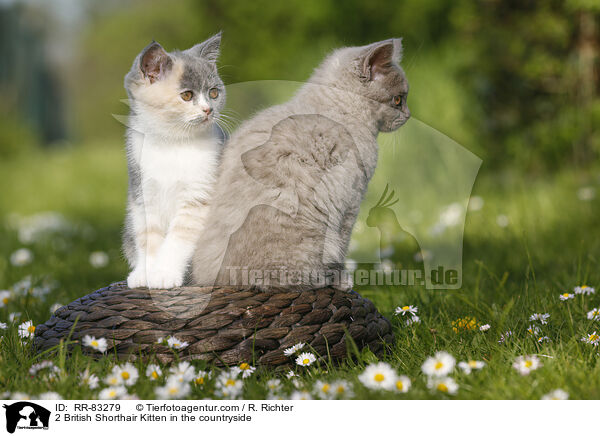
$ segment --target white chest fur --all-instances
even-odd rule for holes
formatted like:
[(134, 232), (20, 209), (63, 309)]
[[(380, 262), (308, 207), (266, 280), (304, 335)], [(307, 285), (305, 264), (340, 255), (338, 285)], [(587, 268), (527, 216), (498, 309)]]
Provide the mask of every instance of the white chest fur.
[(215, 179), (219, 155), (219, 146), (214, 138), (207, 138), (195, 139), (188, 142), (168, 142), (146, 137), (141, 141), (137, 141), (135, 157), (140, 169), (142, 194), (146, 212), (160, 215), (160, 222), (167, 228), (170, 220), (181, 206), (186, 203), (208, 202)]

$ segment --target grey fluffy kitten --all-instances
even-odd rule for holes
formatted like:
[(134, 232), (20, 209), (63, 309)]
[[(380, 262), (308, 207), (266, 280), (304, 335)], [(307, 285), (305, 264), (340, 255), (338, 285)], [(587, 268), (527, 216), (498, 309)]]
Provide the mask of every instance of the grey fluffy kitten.
[(128, 203), (123, 242), (124, 251), (132, 270), (127, 279), (129, 287), (169, 288), (181, 285), (198, 237), (203, 227), (217, 172), (223, 140), (222, 132), (217, 127), (220, 112), (225, 102), (225, 89), (217, 71), (216, 62), (222, 35), (218, 34), (204, 42), (184, 51), (167, 52), (156, 42), (151, 43), (136, 58), (130, 71), (125, 78), (125, 87), (128, 92), (131, 110), (127, 129), (127, 153), (129, 176)]
[(308, 289), (330, 284), (346, 288), (340, 277), (351, 233), (363, 197), (376, 166), (378, 150), (376, 138), (379, 132), (390, 132), (402, 126), (411, 115), (406, 103), (408, 83), (399, 63), (402, 49), (400, 39), (391, 39), (366, 46), (341, 48), (332, 53), (315, 71), (309, 80), (289, 102), (264, 110), (243, 124), (231, 138), (225, 151), (210, 210), (192, 261), (192, 285), (227, 285), (252, 286), (263, 289)]

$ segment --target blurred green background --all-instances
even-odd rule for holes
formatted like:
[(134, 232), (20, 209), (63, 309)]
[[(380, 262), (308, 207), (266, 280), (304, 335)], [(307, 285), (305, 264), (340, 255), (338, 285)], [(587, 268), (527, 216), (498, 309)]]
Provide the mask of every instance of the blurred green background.
[[(404, 66), (411, 86), (408, 102), (414, 117), (451, 138), (484, 160), (474, 191), (486, 203), (480, 216), (468, 214), (464, 261), (484, 258), (490, 265), (498, 265), (497, 275), (528, 262), (526, 256), (513, 256), (525, 231), (533, 244), (543, 244), (552, 238), (553, 246), (569, 260), (592, 255), (597, 246), (582, 248), (582, 243), (595, 228), (600, 132), (599, 62), (600, 4), (596, 0), (534, 1), (347, 0), (233, 1), (0, 0), (0, 175), (3, 181), (0, 210), (3, 226), (0, 243), (0, 288), (7, 288), (26, 274), (49, 275), (62, 284), (54, 299), (65, 301), (90, 289), (124, 277), (127, 269), (120, 253), (120, 228), (124, 214), (127, 178), (123, 147), (124, 127), (111, 114), (127, 114), (123, 78), (137, 53), (154, 38), (168, 50), (189, 47), (220, 30), (224, 31), (220, 71), (226, 84), (258, 80), (304, 81), (328, 52), (343, 45), (361, 45), (392, 37), (404, 38)], [(56, 211), (78, 229), (78, 234), (32, 245), (18, 236), (24, 217), (44, 211)], [(36, 261), (25, 267), (15, 266), (8, 256), (23, 245), (31, 248)], [(91, 267), (87, 257), (96, 250), (108, 254), (109, 263), (103, 267)], [(557, 262), (551, 249), (540, 250), (549, 265)]]
[(600, 139), (594, 127), (600, 122), (600, 100), (597, 94), (600, 4), (592, 0), (543, 1), (437, 1), (433, 0), (369, 1), (212, 1), (104, 1), (84, 0), (34, 1), (2, 0), (0, 11), (0, 85), (1, 93), (0, 156), (5, 159), (36, 146), (78, 144), (99, 140), (106, 146), (120, 147), (123, 127), (111, 117), (111, 113), (124, 113), (122, 80), (136, 54), (153, 38), (169, 49), (188, 47), (223, 29), (224, 35), (220, 66), (226, 83), (271, 79), (303, 81), (330, 50), (343, 45), (360, 45), (391, 37), (404, 37), (405, 54), (403, 63), (411, 83), (410, 105), (415, 116), (473, 151), (494, 168), (509, 166), (535, 171), (590, 163), (600, 150)]

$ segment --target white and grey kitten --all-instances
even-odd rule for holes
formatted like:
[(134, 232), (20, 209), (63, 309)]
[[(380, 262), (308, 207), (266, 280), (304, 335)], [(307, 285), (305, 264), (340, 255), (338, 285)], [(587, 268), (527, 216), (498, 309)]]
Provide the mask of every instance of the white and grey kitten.
[(125, 87), (131, 102), (126, 144), (129, 176), (128, 204), (123, 239), (123, 249), (132, 270), (127, 279), (128, 287), (170, 288), (182, 285), (188, 264), (197, 240), (204, 227), (208, 204), (211, 199), (224, 137), (217, 124), (220, 112), (225, 104), (225, 88), (218, 74), (216, 65), (221, 39), (221, 33), (185, 51), (166, 52), (157, 42), (152, 42), (136, 58), (130, 71), (125, 77)]
[(192, 262), (192, 285), (249, 285), (264, 289), (309, 289), (331, 284), (346, 288), (346, 284), (339, 282), (352, 229), (363, 197), (376, 166), (378, 153), (377, 134), (392, 131), (403, 125), (411, 115), (407, 105), (408, 83), (399, 63), (401, 55), (401, 39), (392, 39), (361, 47), (347, 47), (335, 51), (317, 68), (309, 80), (290, 101), (263, 111), (241, 125), (231, 138), (225, 151), (205, 229), (200, 237)]

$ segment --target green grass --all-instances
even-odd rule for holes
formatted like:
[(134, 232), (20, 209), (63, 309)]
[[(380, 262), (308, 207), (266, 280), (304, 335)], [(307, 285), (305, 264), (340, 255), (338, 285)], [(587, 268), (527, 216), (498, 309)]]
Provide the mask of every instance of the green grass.
[[(516, 173), (486, 174), (485, 165), (472, 192), (485, 200), (482, 210), (468, 213), (465, 230), (462, 289), (450, 291), (433, 291), (418, 287), (367, 287), (357, 290), (374, 302), (382, 313), (392, 320), (397, 341), (381, 359), (412, 380), (412, 389), (405, 394), (368, 390), (357, 380), (366, 365), (380, 360), (367, 350), (358, 353), (338, 366), (332, 366), (326, 359), (307, 368), (297, 368), (299, 386), (294, 386), (284, 373), (260, 368), (244, 382), (244, 398), (258, 399), (267, 397), (266, 379), (282, 378), (284, 397), (296, 390), (312, 391), (315, 381), (347, 380), (352, 386), (355, 398), (368, 399), (386, 398), (409, 399), (448, 398), (473, 399), (536, 399), (557, 388), (565, 389), (573, 399), (600, 399), (600, 371), (597, 348), (580, 341), (583, 335), (600, 329), (599, 323), (588, 320), (585, 313), (600, 304), (600, 293), (560, 302), (558, 294), (581, 284), (600, 287), (598, 259), (600, 232), (596, 223), (600, 209), (598, 200), (580, 201), (576, 194), (579, 187), (599, 184), (593, 174), (564, 171), (546, 178), (533, 179)], [(120, 227), (124, 213), (126, 176), (122, 150), (99, 143), (88, 147), (42, 152), (0, 164), (5, 183), (0, 201), (0, 289), (6, 289), (30, 274), (36, 283), (53, 283), (51, 292), (40, 298), (27, 293), (15, 297), (0, 310), (0, 321), (8, 322), (9, 313), (22, 312), (21, 320), (46, 321), (53, 303), (65, 304), (108, 283), (123, 279), (128, 271), (120, 253)], [(16, 323), (10, 323), (0, 344), (0, 392), (23, 392), (33, 397), (52, 390), (65, 398), (94, 398), (101, 387), (93, 391), (79, 381), (77, 375), (87, 368), (102, 379), (116, 362), (110, 352), (98, 362), (83, 355), (78, 348), (68, 356), (63, 349), (37, 356), (17, 338)], [(70, 223), (70, 228), (27, 246), (35, 257), (30, 265), (16, 267), (8, 261), (12, 252), (24, 246), (10, 223), (14, 213), (26, 215), (45, 210), (60, 211)], [(456, 396), (430, 391), (420, 368), (425, 359), (440, 350), (448, 351), (459, 361), (471, 359), (486, 361), (487, 366), (466, 376), (456, 368), (451, 375), (460, 386)], [(533, 312), (547, 312), (551, 315), (547, 325), (538, 325), (551, 342), (540, 344), (527, 332), (529, 317)], [(517, 355), (537, 354), (544, 366), (526, 376), (521, 376), (511, 367)], [(146, 379), (144, 365), (137, 362), (141, 379), (128, 391), (142, 398), (153, 398), (154, 388), (164, 382)], [(396, 305), (416, 305), (422, 322), (408, 327), (393, 312)], [(49, 358), (61, 370), (55, 377), (29, 376), (30, 365)], [(453, 331), (452, 322), (463, 317), (475, 317), (478, 324), (491, 324), (489, 331)], [(215, 393), (214, 376), (202, 386), (192, 386), (191, 398), (213, 397)], [(110, 259), (107, 267), (93, 268), (88, 261), (90, 252), (105, 251)], [(496, 225), (497, 215), (506, 214), (511, 222), (506, 228)], [(504, 343), (498, 343), (500, 335), (510, 329), (514, 334)], [(205, 362), (192, 362), (197, 369), (207, 369)]]

